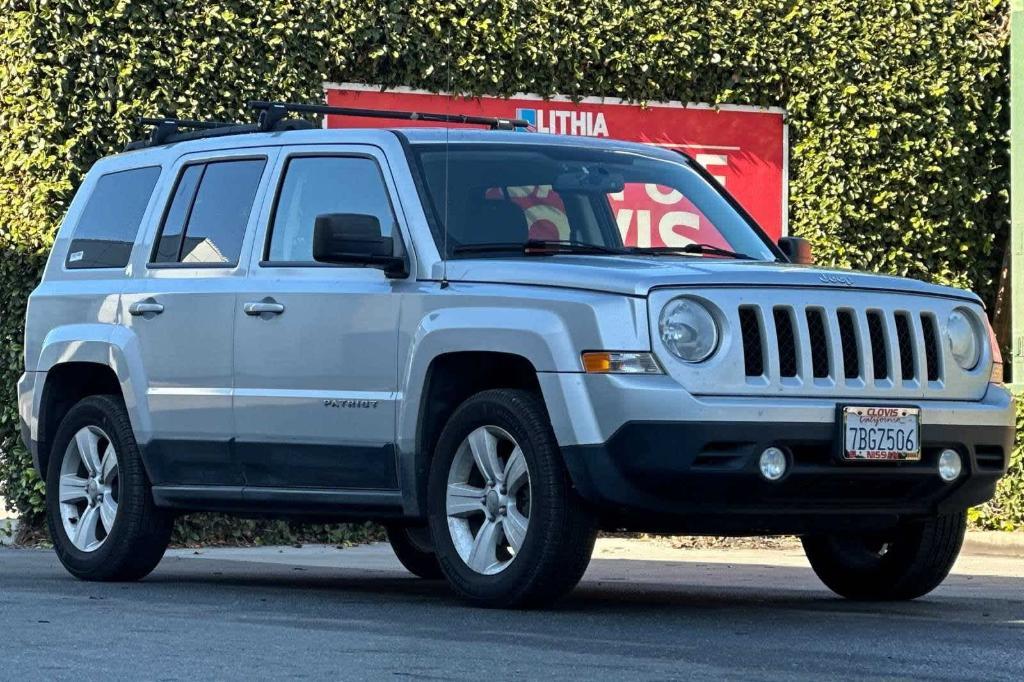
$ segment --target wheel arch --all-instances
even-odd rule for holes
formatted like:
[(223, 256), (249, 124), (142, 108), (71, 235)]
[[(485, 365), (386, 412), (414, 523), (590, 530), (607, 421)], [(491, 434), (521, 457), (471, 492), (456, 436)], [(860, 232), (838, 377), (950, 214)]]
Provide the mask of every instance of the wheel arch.
[(536, 366), (525, 356), (514, 352), (489, 350), (461, 350), (444, 353), (433, 357), (427, 366), (420, 385), (422, 389), (415, 403), (415, 419), (414, 442), (412, 447), (399, 451), (399, 465), (406, 515), (420, 517), (426, 515), (426, 488), (429, 468), (435, 446), (443, 428), (457, 407), (470, 397), (482, 391), (497, 388), (517, 388), (535, 393), (543, 404), (543, 396)]
[(33, 397), (33, 411), (36, 417), (30, 421), (36, 431), (30, 434), (35, 444), (37, 466), (41, 475), (45, 476), (53, 436), (70, 407), (88, 395), (109, 394), (119, 396), (124, 402), (134, 431), (137, 435), (149, 432), (144, 382), (141, 378), (142, 366), (133, 334), (122, 326), (90, 324), (58, 328), (46, 336), (34, 371), (44, 378), (37, 385), (42, 386)]

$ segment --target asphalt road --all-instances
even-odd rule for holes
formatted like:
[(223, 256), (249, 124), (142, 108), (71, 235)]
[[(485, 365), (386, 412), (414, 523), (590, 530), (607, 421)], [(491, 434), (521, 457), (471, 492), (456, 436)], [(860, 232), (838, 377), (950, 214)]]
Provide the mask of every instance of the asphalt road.
[(516, 679), (783, 679), (882, 678), (1023, 680), (1024, 672), (1024, 559), (967, 556), (944, 586), (927, 598), (906, 604), (858, 604), (841, 601), (822, 588), (797, 551), (645, 550), (642, 544), (606, 542), (578, 590), (550, 611), (506, 612), (469, 608), (451, 596), (442, 583), (417, 580), (400, 571), (385, 545), (339, 551), (333, 548), (174, 551), (145, 582), (133, 584), (89, 584), (68, 577), (50, 551), (0, 548), (0, 679), (24, 680), (161, 679), (379, 679), (404, 677), (465, 680)]

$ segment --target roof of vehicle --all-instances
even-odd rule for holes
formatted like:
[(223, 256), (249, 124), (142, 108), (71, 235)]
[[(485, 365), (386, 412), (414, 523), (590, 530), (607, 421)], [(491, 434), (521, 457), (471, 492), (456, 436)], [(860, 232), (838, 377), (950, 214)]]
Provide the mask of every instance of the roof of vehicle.
[(617, 139), (529, 132), (496, 131), (477, 129), (410, 128), (395, 130), (404, 134), (411, 143), (498, 143), (521, 144), (546, 144), (566, 146), (629, 150), (650, 154), (652, 150), (662, 149), (654, 145)]
[(123, 152), (115, 156), (139, 159), (147, 156), (167, 158), (168, 153), (176, 157), (181, 154), (207, 151), (240, 149), (266, 146), (312, 144), (379, 144), (385, 141), (393, 141), (396, 134), (401, 134), (412, 143), (485, 143), (551, 145), (625, 150), (671, 158), (678, 158), (671, 152), (652, 145), (605, 138), (559, 135), (531, 132), (518, 132), (463, 128), (395, 127), (391, 128), (345, 128), (315, 129), (246, 133), (171, 142)]

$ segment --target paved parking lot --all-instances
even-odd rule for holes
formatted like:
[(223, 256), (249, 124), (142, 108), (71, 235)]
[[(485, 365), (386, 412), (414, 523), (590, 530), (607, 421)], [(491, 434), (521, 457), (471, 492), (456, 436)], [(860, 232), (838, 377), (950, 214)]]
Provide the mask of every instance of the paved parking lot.
[(581, 587), (553, 610), (528, 612), (489, 611), (463, 606), (438, 582), (420, 581), (403, 572), (384, 544), (344, 550), (320, 547), (171, 551), (149, 580), (136, 584), (87, 584), (66, 576), (50, 551), (0, 548), (0, 677), (22, 680), (160, 679), (375, 678), (413, 677), (467, 680), (527, 678), (632, 679), (704, 678), (725, 679), (919, 678), (958, 680), (1024, 680), (1024, 559), (976, 555), (964, 556), (949, 581), (928, 598), (906, 604), (855, 604), (836, 599), (818, 583), (798, 550), (677, 550), (659, 544), (604, 539)]

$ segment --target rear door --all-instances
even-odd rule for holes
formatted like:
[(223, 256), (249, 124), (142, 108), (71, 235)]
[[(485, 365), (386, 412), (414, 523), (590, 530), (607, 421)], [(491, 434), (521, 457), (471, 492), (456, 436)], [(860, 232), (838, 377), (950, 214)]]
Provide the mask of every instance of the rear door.
[(267, 203), (241, 296), (235, 308), (235, 414), (238, 436), (237, 448), (248, 486), (270, 488), (308, 488), (361, 490), (396, 490), (395, 436), (399, 295), (396, 288), (402, 280), (389, 280), (379, 269), (319, 264), (312, 259), (313, 227), (317, 215), (333, 213), (369, 214), (378, 218), (383, 235), (397, 234), (402, 217), (386, 160), (378, 148), (362, 145), (284, 147), (278, 166), (276, 197)]
[(161, 217), (145, 245), (145, 257), (127, 282), (121, 300), (121, 318), (134, 334), (143, 365), (132, 373), (145, 378), (151, 425), (142, 445), (153, 485), (199, 485), (242, 486), (242, 472), (230, 452), (234, 430), (232, 406), (232, 362), (236, 297), (247, 267), (242, 256), (252, 239), (252, 228), (278, 152), (274, 149), (238, 153), (194, 154), (179, 158), (172, 170), (176, 180)]

